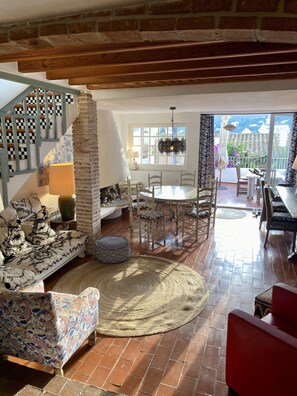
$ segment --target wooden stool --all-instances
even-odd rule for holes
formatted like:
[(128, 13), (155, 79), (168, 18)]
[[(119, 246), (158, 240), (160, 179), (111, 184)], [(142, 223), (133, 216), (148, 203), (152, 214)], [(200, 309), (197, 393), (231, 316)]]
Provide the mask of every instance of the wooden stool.
[(255, 297), (255, 303), (254, 316), (260, 319), (266, 315), (271, 312), (272, 292), (272, 287), (259, 294)]

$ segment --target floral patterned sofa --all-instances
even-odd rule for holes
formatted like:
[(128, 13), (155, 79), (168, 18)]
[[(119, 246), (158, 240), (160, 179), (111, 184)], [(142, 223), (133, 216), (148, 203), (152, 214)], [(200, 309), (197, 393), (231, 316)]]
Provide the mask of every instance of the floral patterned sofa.
[(46, 278), (77, 256), (83, 257), (85, 252), (87, 235), (83, 232), (74, 230), (56, 232), (49, 227), (48, 222), (48, 214), (46, 208), (42, 206), (39, 199), (36, 195), (32, 195), (12, 203), (0, 213), (0, 292), (9, 290), (14, 291), (32, 286), (39, 281)]
[(0, 356), (10, 355), (23, 359), (43, 364), (54, 368), (56, 374), (63, 375), (62, 367), (87, 338), (89, 338), (89, 345), (94, 345), (96, 340), (96, 327), (98, 323), (98, 312), (99, 290), (90, 287), (84, 290), (79, 296), (70, 294), (51, 292), (44, 293), (36, 292), (6, 292), (0, 294), (0, 318), (1, 322), (0, 331)]

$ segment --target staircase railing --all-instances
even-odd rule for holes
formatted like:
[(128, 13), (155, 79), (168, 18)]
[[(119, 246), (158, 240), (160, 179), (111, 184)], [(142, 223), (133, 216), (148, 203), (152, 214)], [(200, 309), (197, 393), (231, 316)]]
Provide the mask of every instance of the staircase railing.
[(43, 141), (52, 142), (58, 141), (65, 133), (67, 129), (67, 105), (74, 102), (74, 97), (79, 91), (41, 82), (41, 88), (39, 82), (29, 79), (24, 79), (23, 84), (30, 82), (30, 85), (20, 94), (0, 109), (0, 152), (2, 188), (2, 195), (4, 206), (8, 204), (8, 190), (7, 186), (10, 177), (21, 174), (30, 173), (34, 171), (41, 165), (40, 158), (40, 148)]

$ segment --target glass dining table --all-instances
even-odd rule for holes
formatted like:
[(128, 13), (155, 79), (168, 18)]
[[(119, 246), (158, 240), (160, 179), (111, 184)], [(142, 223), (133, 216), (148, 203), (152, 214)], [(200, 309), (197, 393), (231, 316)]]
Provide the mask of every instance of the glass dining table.
[[(177, 236), (178, 232), (179, 210), (180, 203), (192, 202), (191, 201), (197, 199), (197, 188), (192, 186), (165, 185), (167, 186), (154, 186), (154, 197), (156, 202), (164, 202), (175, 205), (175, 211), (171, 209), (171, 217), (169, 217), (175, 221), (175, 233)], [(144, 196), (146, 196), (145, 192), (140, 193)]]

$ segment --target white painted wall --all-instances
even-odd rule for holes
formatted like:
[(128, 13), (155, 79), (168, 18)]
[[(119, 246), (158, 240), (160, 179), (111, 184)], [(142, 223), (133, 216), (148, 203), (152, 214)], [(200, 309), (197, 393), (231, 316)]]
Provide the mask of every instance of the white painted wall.
[[(164, 170), (164, 166), (154, 166), (154, 169), (149, 169), (143, 166), (139, 166), (139, 170), (131, 170), (131, 177), (132, 181), (140, 181), (147, 185), (148, 172), (154, 172), (159, 173), (162, 169), (163, 175), (163, 185), (179, 184), (180, 170), (186, 170), (192, 172), (198, 169), (198, 152), (200, 128), (200, 115), (198, 112), (188, 113), (181, 113), (175, 112), (175, 124), (186, 124), (188, 134), (187, 139), (186, 162), (184, 166), (177, 171), (168, 169)], [(171, 122), (171, 115), (169, 111), (165, 113), (143, 114), (115, 114), (115, 118), (118, 125), (124, 150), (126, 150), (126, 156), (128, 159), (128, 150), (130, 149), (128, 139), (129, 128), (131, 125), (152, 124), (167, 124)]]

